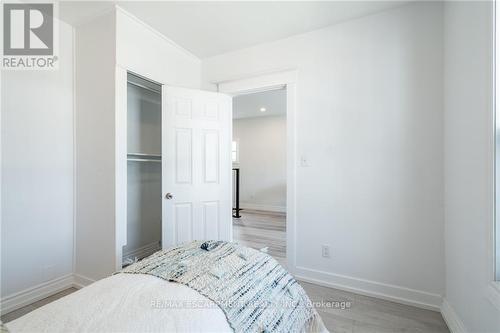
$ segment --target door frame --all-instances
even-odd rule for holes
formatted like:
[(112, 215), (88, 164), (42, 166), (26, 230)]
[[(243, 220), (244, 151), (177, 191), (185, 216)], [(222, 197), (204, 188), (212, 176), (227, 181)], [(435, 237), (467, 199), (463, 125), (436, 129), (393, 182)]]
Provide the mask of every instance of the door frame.
[[(286, 242), (287, 268), (292, 274), (296, 272), (296, 226), (297, 206), (296, 201), (297, 155), (296, 128), (297, 106), (296, 98), (297, 88), (297, 79), (298, 73), (296, 69), (289, 69), (265, 74), (251, 75), (235, 79), (219, 80), (211, 83), (216, 84), (218, 92), (227, 94), (233, 96), (272, 90), (285, 87), (287, 100), (286, 121), (287, 138), (286, 149), (287, 172), (286, 219)], [(232, 178), (230, 187), (232, 188)]]

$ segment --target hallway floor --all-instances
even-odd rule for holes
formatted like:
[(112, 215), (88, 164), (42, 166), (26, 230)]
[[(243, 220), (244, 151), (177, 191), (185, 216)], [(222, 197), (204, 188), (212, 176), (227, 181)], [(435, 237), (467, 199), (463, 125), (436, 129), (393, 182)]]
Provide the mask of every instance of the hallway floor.
[(246, 246), (259, 250), (268, 247), (267, 252), (286, 268), (286, 214), (273, 212), (246, 210), (240, 211), (241, 218), (233, 218), (233, 237), (234, 241)]

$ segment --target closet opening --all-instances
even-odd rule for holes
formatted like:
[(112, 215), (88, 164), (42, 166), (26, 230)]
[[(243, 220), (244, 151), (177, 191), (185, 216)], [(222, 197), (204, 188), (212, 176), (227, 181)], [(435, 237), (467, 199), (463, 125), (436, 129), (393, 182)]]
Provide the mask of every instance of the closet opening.
[(123, 247), (122, 265), (126, 266), (150, 255), (162, 248), (162, 132), (161, 85), (134, 74), (127, 72), (127, 233), (126, 243)]

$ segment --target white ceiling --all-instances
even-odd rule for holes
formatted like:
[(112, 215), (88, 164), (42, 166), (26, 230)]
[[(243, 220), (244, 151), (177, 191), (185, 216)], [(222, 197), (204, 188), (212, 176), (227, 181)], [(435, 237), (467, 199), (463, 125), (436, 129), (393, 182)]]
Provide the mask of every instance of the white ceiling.
[[(110, 9), (114, 6), (115, 2), (111, 1), (59, 1), (59, 17), (64, 21), (74, 26), (81, 24), (90, 19)], [(28, 0), (23, 1), (28, 2)]]
[(402, 5), (410, 0), (401, 1), (325, 1), (321, 2), (307, 1), (285, 2), (281, 1), (229, 2), (178, 2), (156, 1), (83, 1), (79, 2), (67, 1), (60, 2), (60, 15), (63, 20), (71, 24), (76, 25), (110, 8), (116, 3), (198, 57), (204, 58), (303, 33), (347, 20), (378, 12)]
[[(257, 117), (273, 116), (282, 115), (286, 115), (286, 89), (280, 89), (278, 90), (274, 90), (256, 93), (241, 95), (233, 97), (233, 119), (237, 119)], [(263, 106), (267, 110), (264, 112), (259, 111)]]

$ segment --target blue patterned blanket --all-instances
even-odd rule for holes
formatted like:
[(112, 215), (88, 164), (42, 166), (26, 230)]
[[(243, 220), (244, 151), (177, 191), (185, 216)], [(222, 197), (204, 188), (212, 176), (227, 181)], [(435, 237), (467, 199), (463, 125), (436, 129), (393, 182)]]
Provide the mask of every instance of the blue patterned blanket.
[(297, 282), (279, 263), (267, 254), (234, 243), (218, 241), (196, 241), (155, 253), (151, 256), (129, 266), (118, 273), (149, 274), (170, 281), (181, 283), (197, 291), (214, 302), (223, 310), (230, 325), (235, 332), (316, 332), (325, 330), (320, 318), (302, 287)]

